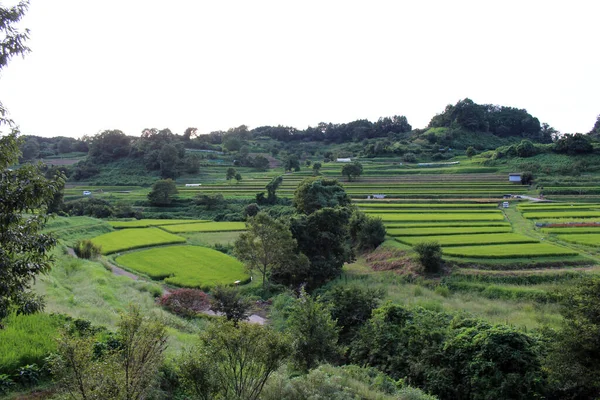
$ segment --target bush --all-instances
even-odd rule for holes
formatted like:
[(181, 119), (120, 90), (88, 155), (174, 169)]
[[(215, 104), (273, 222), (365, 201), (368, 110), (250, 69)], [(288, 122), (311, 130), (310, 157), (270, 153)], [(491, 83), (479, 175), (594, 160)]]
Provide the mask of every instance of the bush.
[(0, 374), (0, 394), (7, 394), (15, 385), (14, 381), (13, 381), (9, 375), (5, 374)]
[(403, 157), (403, 161), (411, 163), (413, 163), (417, 161), (416, 156), (414, 153), (406, 153)]
[(101, 253), (101, 246), (95, 244), (90, 240), (80, 240), (75, 243), (73, 250), (74, 249), (75, 254), (80, 258), (89, 259), (94, 259), (98, 257)]
[(205, 310), (207, 310), (209, 306), (209, 300), (207, 294), (197, 289), (179, 289), (171, 293), (163, 295), (159, 300), (159, 304), (175, 314), (185, 317), (193, 317)]
[(442, 256), (442, 250), (440, 244), (437, 242), (422, 242), (418, 243), (414, 246), (414, 250), (418, 253), (418, 259), (421, 264), (424, 268), (426, 272), (431, 273), (435, 273), (439, 272), (441, 268)]
[(532, 172), (526, 171), (527, 172), (523, 172), (521, 176), (521, 183), (524, 185), (531, 185), (529, 184), (533, 183), (534, 177)]
[(238, 289), (234, 287), (220, 286), (216, 286), (211, 293), (213, 297), (210, 302), (211, 308), (214, 312), (224, 314), (228, 321), (232, 321), (236, 326), (240, 320), (241, 321), (246, 319), (250, 312), (251, 302), (240, 294)]

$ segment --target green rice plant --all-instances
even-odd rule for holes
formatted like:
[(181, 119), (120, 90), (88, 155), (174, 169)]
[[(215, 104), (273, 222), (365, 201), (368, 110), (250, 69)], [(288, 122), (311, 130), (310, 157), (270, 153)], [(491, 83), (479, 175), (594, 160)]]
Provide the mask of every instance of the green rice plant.
[(414, 221), (500, 221), (504, 220), (504, 216), (500, 211), (495, 213), (396, 213), (392, 214), (382, 213), (368, 213), (369, 215), (380, 218), (385, 222)]
[(16, 375), (20, 367), (36, 364), (40, 366), (43, 365), (44, 358), (57, 349), (55, 339), (58, 335), (60, 327), (64, 324), (64, 318), (60, 316), (43, 313), (28, 315), (21, 315), (11, 314), (3, 321), (4, 329), (0, 329), (0, 374)]
[(163, 280), (167, 283), (179, 286), (207, 290), (216, 285), (230, 285), (237, 281), (246, 282), (250, 279), (243, 264), (234, 258), (213, 249), (197, 246), (169, 246), (129, 253), (116, 258), (117, 262), (129, 269), (140, 272), (154, 279)]
[(418, 243), (426, 241), (435, 241), (444, 247), (452, 246), (475, 245), (479, 246), (482, 245), (511, 243), (538, 243), (538, 240), (532, 238), (524, 235), (509, 233), (494, 233), (490, 234), (465, 234), (451, 235), (429, 236), (406, 236), (394, 237), (397, 241), (414, 246)]
[[(460, 208), (452, 209), (428, 209), (424, 208), (418, 209), (392, 209), (388, 208), (384, 209), (366, 208), (361, 208), (362, 211), (366, 213), (408, 213), (435, 213), (439, 214), (450, 213), (489, 213), (494, 212), (493, 210), (483, 209), (458, 209)], [(500, 213), (499, 209), (497, 213)]]
[(208, 222), (210, 221), (205, 220), (190, 220), (168, 219), (140, 219), (142, 220), (122, 221), (108, 221), (111, 226), (118, 229), (125, 228), (144, 228), (156, 226), (173, 225)]
[(185, 242), (184, 238), (169, 233), (157, 228), (139, 228), (135, 229), (125, 229), (112, 232), (97, 237), (91, 240), (96, 245), (101, 246), (103, 255), (109, 254), (117, 252), (158, 245), (181, 243)]
[(563, 218), (600, 218), (600, 211), (560, 211), (552, 212), (549, 211), (545, 212), (524, 212), (523, 217), (527, 219), (535, 219), (556, 218), (554, 219)]
[(447, 222), (419, 222), (391, 223), (385, 223), (386, 228), (415, 228), (456, 227), (509, 227), (512, 225), (508, 222), (498, 221), (472, 221), (468, 222), (452, 221)]
[(423, 208), (440, 209), (458, 209), (462, 208), (467, 209), (471, 208), (478, 209), (493, 209), (497, 207), (497, 203), (384, 203), (366, 202), (362, 203), (358, 202), (352, 202), (361, 208), (404, 209), (419, 209)]
[(475, 227), (436, 227), (414, 228), (387, 228), (387, 234), (391, 236), (417, 236), (440, 235), (456, 235), (467, 234), (490, 233), (494, 233), (511, 232), (512, 228), (508, 226), (493, 227), (481, 226)]
[(199, 232), (216, 232), (237, 231), (241, 231), (246, 230), (245, 222), (204, 222), (206, 223), (188, 224), (176, 225), (160, 226), (163, 230), (174, 233)]
[(600, 225), (596, 227), (589, 226), (581, 227), (560, 227), (542, 228), (541, 231), (545, 233), (554, 234), (579, 234), (596, 233), (600, 233)]
[(574, 234), (558, 235), (558, 238), (564, 241), (572, 243), (588, 245), (589, 246), (600, 247), (600, 233), (597, 234), (593, 233), (587, 234)]
[(486, 258), (498, 259), (524, 257), (524, 258), (550, 256), (576, 256), (578, 253), (572, 250), (547, 243), (523, 243), (521, 244), (504, 244), (481, 246), (467, 246), (449, 247), (443, 248), (444, 255), (459, 257)]

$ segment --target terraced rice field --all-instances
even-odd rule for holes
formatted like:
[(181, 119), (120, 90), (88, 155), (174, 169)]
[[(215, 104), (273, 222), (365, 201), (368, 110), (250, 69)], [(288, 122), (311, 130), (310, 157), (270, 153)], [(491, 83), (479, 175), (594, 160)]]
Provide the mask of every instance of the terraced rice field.
[(155, 226), (173, 225), (178, 224), (199, 223), (210, 222), (206, 220), (192, 220), (170, 219), (140, 219), (142, 220), (122, 221), (108, 221), (111, 226), (118, 229), (125, 228), (145, 228)]
[(480, 234), (487, 233), (498, 233), (511, 232), (512, 228), (508, 226), (491, 227), (487, 226), (468, 226), (466, 227), (424, 227), (402, 228), (388, 228), (387, 231), (388, 235), (393, 236), (421, 236), (444, 235)]
[(589, 246), (600, 247), (600, 233), (591, 233), (585, 234), (564, 234), (558, 235), (558, 238), (567, 242), (587, 245)]
[(421, 213), (407, 213), (403, 212), (393, 213), (383, 213), (379, 212), (375, 213), (368, 213), (369, 215), (380, 218), (385, 222), (408, 222), (421, 221), (425, 222), (448, 221), (504, 221), (504, 215), (498, 211), (499, 212), (479, 213), (461, 213), (457, 212), (453, 213), (448, 212), (444, 213), (425, 212)]
[(216, 285), (230, 285), (237, 281), (246, 282), (250, 279), (242, 263), (230, 256), (209, 248), (197, 246), (170, 246), (133, 252), (116, 258), (116, 262), (127, 268), (147, 275), (153, 279), (162, 280), (166, 283), (184, 287), (197, 288), (207, 290)]
[(237, 231), (241, 231), (246, 230), (245, 222), (204, 222), (202, 223), (193, 223), (187, 224), (173, 225), (161, 226), (161, 229), (173, 233), (202, 232), (216, 232)]
[(575, 256), (579, 254), (575, 251), (547, 243), (526, 243), (524, 244), (505, 244), (481, 246), (461, 246), (444, 248), (443, 253), (448, 256), (498, 259), (522, 257), (529, 258), (553, 256)]
[(553, 211), (535, 212), (523, 212), (523, 217), (527, 219), (549, 219), (547, 218), (556, 219), (572, 219), (595, 218), (600, 218), (600, 211), (587, 211), (584, 210), (580, 211), (559, 211), (551, 212)]
[(413, 246), (417, 244), (417, 243), (434, 241), (439, 243), (442, 247), (471, 245), (472, 246), (485, 246), (495, 244), (533, 243), (538, 243), (538, 241), (528, 236), (511, 233), (494, 233), (490, 234), (463, 234), (449, 235), (427, 236), (404, 236), (396, 237), (397, 241)]
[(109, 254), (117, 252), (124, 251), (146, 247), (160, 245), (181, 243), (185, 242), (185, 238), (166, 232), (158, 228), (138, 228), (134, 229), (124, 229), (104, 234), (91, 239), (94, 244), (101, 246), (102, 250), (102, 254)]

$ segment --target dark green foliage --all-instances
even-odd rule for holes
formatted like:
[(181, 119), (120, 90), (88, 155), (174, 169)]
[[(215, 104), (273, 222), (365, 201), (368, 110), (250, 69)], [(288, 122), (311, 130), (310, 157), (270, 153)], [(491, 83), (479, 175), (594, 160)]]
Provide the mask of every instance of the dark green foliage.
[(299, 213), (310, 214), (320, 209), (327, 207), (346, 206), (350, 204), (351, 200), (337, 180), (334, 179), (310, 177), (303, 180), (296, 189), (294, 193), (294, 204)]
[(552, 383), (562, 398), (575, 399), (594, 399), (600, 397), (600, 334), (600, 278), (588, 276), (562, 291), (563, 306), (562, 311), (564, 318), (563, 327), (553, 339), (552, 350), (549, 358), (550, 376)]
[(0, 374), (0, 395), (6, 394), (15, 386), (15, 382), (12, 379), (10, 375), (4, 374)]
[(178, 150), (174, 145), (170, 144), (165, 144), (160, 150), (158, 158), (160, 167), (160, 173), (162, 178), (167, 179), (173, 179), (178, 176), (178, 172), (176, 168), (179, 160), (179, 154)]
[(597, 118), (593, 128), (592, 129), (588, 134), (592, 136), (600, 136), (600, 114)]
[(85, 198), (66, 202), (63, 207), (63, 210), (71, 216), (91, 216), (97, 218), (106, 218), (112, 216), (114, 213), (114, 209), (107, 200), (92, 198)]
[(294, 154), (291, 154), (285, 159), (284, 164), (284, 169), (286, 172), (289, 171), (300, 171), (300, 162), (298, 156)]
[(92, 162), (97, 163), (104, 163), (128, 156), (130, 151), (130, 145), (131, 139), (119, 130), (106, 130), (92, 137), (89, 152), (89, 156)]
[(534, 177), (533, 173), (529, 171), (526, 171), (521, 174), (521, 183), (524, 185), (530, 185), (533, 183)]
[(164, 180), (160, 180), (154, 183), (151, 191), (148, 195), (148, 199), (152, 205), (157, 206), (163, 206), (171, 204), (173, 200), (174, 195), (178, 193), (175, 183), (170, 179), (166, 179)]
[[(277, 201), (277, 197), (276, 192), (279, 187), (283, 181), (283, 176), (279, 176), (274, 178), (266, 185), (267, 193), (267, 197), (265, 200), (263, 194), (262, 198), (263, 198), (262, 202), (267, 204), (275, 204)], [(258, 200), (259, 196), (257, 194), (257, 200)], [(257, 201), (260, 205), (261, 201)]]
[(466, 154), (469, 158), (473, 157), (476, 153), (475, 149), (471, 146), (469, 146), (466, 151)]
[(213, 210), (217, 209), (221, 207), (225, 201), (223, 195), (219, 193), (217, 194), (201, 194), (201, 193), (196, 196), (194, 200), (195, 204), (203, 206), (208, 210)]
[(252, 217), (259, 213), (260, 212), (260, 208), (256, 203), (252, 203), (245, 207), (244, 213), (246, 217)]
[(227, 322), (219, 322), (212, 324), (201, 333), (198, 346), (185, 354), (180, 362), (180, 372), (185, 390), (195, 398), (206, 400), (213, 399), (234, 399), (257, 400), (260, 396), (264, 386), (271, 374), (277, 370), (290, 352), (290, 347), (286, 336), (271, 329), (257, 325), (243, 323), (236, 327), (232, 324)]
[(358, 177), (362, 174), (363, 170), (362, 164), (358, 161), (354, 161), (354, 162), (346, 164), (343, 166), (341, 172), (343, 176), (347, 176), (348, 180), (351, 181)]
[(322, 296), (324, 302), (331, 305), (331, 312), (332, 318), (336, 321), (339, 328), (340, 342), (344, 344), (350, 344), (360, 327), (368, 321), (371, 317), (372, 311), (377, 308), (386, 293), (381, 289), (363, 288), (357, 285), (350, 285), (348, 286), (335, 286), (330, 290), (325, 292)]
[(293, 350), (292, 357), (295, 367), (304, 372), (309, 371), (321, 362), (334, 360), (339, 356), (339, 350), (337, 346), (338, 332), (336, 321), (332, 319), (330, 306), (320, 301), (319, 297), (313, 298), (302, 289), (300, 295), (291, 307), (287, 325), (287, 331), (291, 337)]
[(229, 167), (226, 172), (226, 180), (228, 181), (234, 178), (237, 172), (236, 172), (235, 168), (231, 167)]
[(385, 240), (386, 230), (381, 218), (369, 216), (359, 210), (355, 210), (349, 222), (349, 228), (350, 234), (354, 248), (360, 251), (372, 250), (378, 247)]
[(415, 154), (410, 152), (406, 153), (405, 153), (402, 159), (404, 159), (402, 160), (409, 163), (413, 163), (417, 161), (417, 158)]
[(296, 242), (287, 226), (263, 212), (259, 212), (256, 216), (248, 218), (246, 223), (247, 231), (240, 234), (234, 245), (234, 253), (246, 266), (251, 271), (256, 271), (260, 273), (263, 284), (263, 290), (267, 289), (271, 279), (284, 284), (294, 284), (306, 278), (308, 260), (304, 255), (298, 254)]
[(492, 326), (484, 322), (456, 316), (453, 321), (449, 315), (422, 309), (406, 309), (396, 305), (387, 305), (374, 311), (371, 320), (361, 329), (358, 337), (352, 344), (352, 356), (354, 361), (375, 367), (395, 378), (403, 377), (413, 384), (441, 397), (451, 399), (522, 399), (541, 398), (545, 390), (545, 377), (541, 365), (542, 354), (538, 339), (511, 327), (501, 325)]
[(418, 259), (421, 264), (424, 268), (426, 272), (431, 273), (437, 273), (441, 270), (442, 256), (442, 250), (440, 244), (436, 242), (422, 242), (416, 244), (413, 248), (418, 254)]
[(517, 156), (520, 157), (530, 157), (536, 154), (536, 149), (532, 142), (528, 140), (522, 140), (515, 148)]
[(322, 164), (319, 162), (315, 162), (312, 167), (314, 176), (315, 175), (319, 175), (320, 171), (321, 167), (322, 169)]
[(13, 171), (8, 167), (17, 163), (19, 139), (17, 139), (17, 131), (13, 132), (0, 138), (0, 200), (0, 261), (0, 274), (2, 281), (0, 288), (0, 321), (8, 315), (9, 309), (14, 307), (18, 313), (26, 314), (35, 312), (42, 308), (43, 304), (40, 298), (29, 290), (36, 275), (49, 270), (52, 260), (48, 253), (57, 241), (49, 235), (40, 233), (47, 220), (46, 212), (56, 193), (60, 191), (63, 185), (63, 178), (59, 176), (52, 180), (45, 178), (38, 166), (26, 165)]
[(189, 174), (196, 174), (199, 172), (200, 168), (200, 157), (196, 154), (191, 153), (193, 154), (187, 154), (184, 158), (184, 160), (185, 172)]
[(291, 231), (298, 244), (298, 250), (309, 257), (310, 264), (307, 279), (310, 288), (315, 288), (340, 275), (344, 263), (351, 261), (355, 258), (349, 243), (350, 239), (348, 224), (352, 213), (346, 208), (324, 208), (307, 215), (301, 215), (291, 219)]
[(87, 259), (94, 259), (98, 257), (101, 253), (101, 246), (95, 244), (90, 240), (78, 240), (73, 247), (73, 249), (77, 257)]
[(572, 155), (581, 154), (585, 154), (593, 152), (593, 147), (588, 137), (582, 134), (578, 133), (573, 135), (566, 134), (556, 141), (554, 145), (554, 151), (558, 153), (564, 153)]
[(443, 127), (473, 131), (490, 132), (497, 136), (503, 137), (516, 136), (529, 138), (546, 143), (550, 143), (552, 139), (551, 135), (547, 129), (542, 131), (539, 120), (531, 115), (524, 109), (520, 109), (509, 107), (499, 106), (488, 104), (480, 105), (475, 103), (470, 99), (466, 98), (457, 102), (456, 105), (448, 105), (442, 114), (438, 114), (432, 118), (429, 124), (430, 128)]
[(250, 300), (241, 295), (237, 287), (223, 286), (216, 286), (211, 293), (212, 297), (210, 300), (211, 308), (214, 312), (224, 314), (227, 320), (232, 322), (236, 327), (240, 321), (244, 321), (249, 315), (252, 304)]

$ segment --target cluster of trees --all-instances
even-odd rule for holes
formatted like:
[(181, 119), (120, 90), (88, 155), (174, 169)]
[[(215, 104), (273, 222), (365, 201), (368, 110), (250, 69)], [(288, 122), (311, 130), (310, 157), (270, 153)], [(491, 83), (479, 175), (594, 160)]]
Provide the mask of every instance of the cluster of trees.
[(20, 146), (21, 156), (20, 161), (27, 161), (74, 152), (80, 152), (87, 153), (89, 149), (88, 146), (88, 142), (89, 138), (85, 137), (77, 139), (66, 137), (57, 137), (49, 138), (34, 136), (23, 136), (23, 142)]
[(524, 109), (487, 104), (479, 105), (467, 98), (459, 101), (454, 105), (449, 104), (443, 112), (433, 117), (429, 124), (429, 128), (444, 127), (478, 132), (490, 132), (499, 137), (517, 136), (532, 139), (544, 143), (551, 143), (556, 131), (546, 124), (541, 125), (538, 119), (534, 117)]
[[(380, 219), (369, 217), (351, 206), (350, 198), (336, 180), (323, 178), (306, 178), (297, 188), (294, 195), (294, 203), (297, 213), (286, 220), (278, 220), (261, 211), (247, 219), (247, 231), (241, 234), (235, 244), (234, 251), (236, 256), (245, 263), (250, 270), (258, 271), (263, 280), (263, 288), (267, 289), (270, 282), (296, 287), (301, 284), (307, 284), (309, 288), (315, 288), (338, 276), (341, 272), (343, 264), (354, 259), (354, 249), (362, 250), (376, 247), (384, 240), (385, 230)], [(277, 185), (282, 181), (280, 176), (272, 182)], [(269, 191), (269, 197), (275, 196), (274, 191)]]

